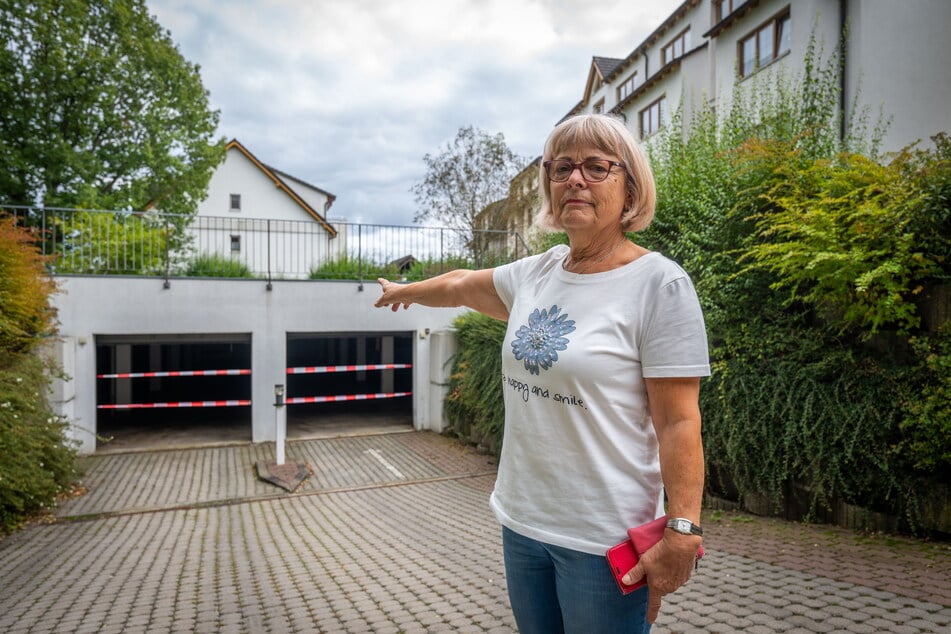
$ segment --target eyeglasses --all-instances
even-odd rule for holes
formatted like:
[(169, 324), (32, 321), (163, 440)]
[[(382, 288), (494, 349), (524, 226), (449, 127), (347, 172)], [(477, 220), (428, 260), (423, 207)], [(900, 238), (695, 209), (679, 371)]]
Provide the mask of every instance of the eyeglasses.
[(566, 159), (558, 159), (545, 161), (543, 165), (550, 180), (554, 182), (564, 182), (568, 180), (576, 168), (580, 168), (581, 174), (585, 181), (591, 183), (604, 181), (610, 173), (612, 166), (624, 168), (624, 163), (602, 159), (595, 159), (591, 158), (579, 163), (574, 163)]

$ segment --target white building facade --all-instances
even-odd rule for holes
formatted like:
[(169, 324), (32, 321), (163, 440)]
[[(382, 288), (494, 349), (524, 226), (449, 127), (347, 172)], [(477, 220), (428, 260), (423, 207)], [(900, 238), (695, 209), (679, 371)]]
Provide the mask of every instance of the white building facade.
[(683, 104), (685, 122), (697, 106), (705, 101), (725, 113), (736, 84), (764, 75), (783, 71), (794, 76), (803, 65), (811, 38), (828, 58), (846, 35), (841, 83), (843, 109), (866, 108), (891, 122), (882, 142), (883, 151), (894, 151), (920, 140), (925, 147), (934, 134), (951, 129), (951, 64), (951, 41), (945, 35), (951, 24), (951, 3), (944, 0), (741, 0), (686, 0), (653, 32), (624, 59), (594, 57), (581, 101), (567, 113), (613, 112), (622, 115), (635, 135), (645, 141), (670, 121), (671, 113)]

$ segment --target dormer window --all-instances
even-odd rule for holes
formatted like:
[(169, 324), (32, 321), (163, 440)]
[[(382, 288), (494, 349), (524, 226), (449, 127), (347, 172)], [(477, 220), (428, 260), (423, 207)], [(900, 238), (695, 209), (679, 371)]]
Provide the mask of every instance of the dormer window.
[(232, 212), (241, 212), (241, 194), (230, 194), (229, 198), (230, 198), (229, 210)]
[(593, 107), (593, 112), (596, 114), (603, 114), (605, 105), (604, 98), (595, 103)]

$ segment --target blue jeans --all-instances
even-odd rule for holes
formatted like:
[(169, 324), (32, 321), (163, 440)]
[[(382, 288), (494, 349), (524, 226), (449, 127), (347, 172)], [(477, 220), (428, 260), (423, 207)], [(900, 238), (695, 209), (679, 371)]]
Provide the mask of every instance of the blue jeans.
[(520, 634), (626, 634), (648, 634), (651, 626), (646, 623), (648, 591), (646, 586), (624, 596), (618, 588), (604, 556), (596, 556), (536, 541), (503, 527), (503, 550), (509, 597)]

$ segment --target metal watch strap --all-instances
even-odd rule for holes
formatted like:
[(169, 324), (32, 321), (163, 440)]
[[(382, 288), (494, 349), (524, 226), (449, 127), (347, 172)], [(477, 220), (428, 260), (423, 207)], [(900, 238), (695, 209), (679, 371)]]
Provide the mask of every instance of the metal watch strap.
[(695, 535), (702, 536), (703, 532), (700, 526), (685, 518), (670, 518), (667, 522), (666, 527), (683, 534), (688, 535)]

